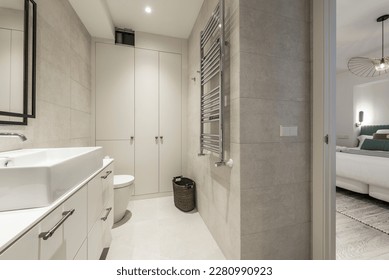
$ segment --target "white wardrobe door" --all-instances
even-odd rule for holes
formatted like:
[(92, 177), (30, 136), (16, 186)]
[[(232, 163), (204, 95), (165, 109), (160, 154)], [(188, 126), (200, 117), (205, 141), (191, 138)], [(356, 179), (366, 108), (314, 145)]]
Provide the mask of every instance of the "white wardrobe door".
[(160, 57), (160, 134), (163, 138), (160, 145), (160, 192), (172, 191), (172, 177), (182, 175), (181, 152), (181, 127), (182, 123), (181, 108), (181, 55), (161, 52)]
[(139, 49), (135, 49), (135, 99), (136, 101), (135, 114), (135, 195), (158, 193), (158, 184), (159, 178), (158, 169), (159, 149), (158, 145), (159, 141), (154, 138), (158, 136), (158, 101), (158, 52), (154, 51)]
[(118, 175), (122, 174), (125, 175), (134, 175), (134, 146), (135, 146), (133, 141), (123, 140), (111, 140), (107, 141), (96, 141), (96, 146), (100, 146), (103, 147), (104, 155), (105, 156), (107, 155), (115, 159), (114, 166), (115, 164), (115, 174)]
[(96, 43), (96, 140), (129, 140), (134, 134), (134, 48), (131, 47), (100, 43)]

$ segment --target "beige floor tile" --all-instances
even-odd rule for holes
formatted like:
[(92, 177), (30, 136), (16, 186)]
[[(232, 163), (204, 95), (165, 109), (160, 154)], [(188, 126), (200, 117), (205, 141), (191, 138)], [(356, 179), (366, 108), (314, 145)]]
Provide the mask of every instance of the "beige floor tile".
[(213, 238), (198, 212), (194, 211), (189, 213), (185, 213), (179, 210), (174, 205), (173, 196), (160, 198), (141, 200), (136, 200), (131, 203), (132, 209), (128, 209), (132, 212), (132, 218), (126, 223), (119, 227), (112, 230), (112, 243), (107, 258), (111, 260), (150, 260), (154, 259), (167, 260), (177, 259), (178, 260), (184, 260), (197, 259), (195, 260), (226, 259)]

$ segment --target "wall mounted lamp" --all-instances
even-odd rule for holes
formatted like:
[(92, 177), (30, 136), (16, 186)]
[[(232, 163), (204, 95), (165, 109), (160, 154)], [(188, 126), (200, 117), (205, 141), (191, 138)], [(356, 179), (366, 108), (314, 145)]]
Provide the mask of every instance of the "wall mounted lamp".
[(359, 127), (361, 126), (364, 119), (364, 113), (365, 112), (361, 111), (359, 113), (359, 118), (358, 120), (360, 121), (355, 124), (357, 128), (358, 127)]

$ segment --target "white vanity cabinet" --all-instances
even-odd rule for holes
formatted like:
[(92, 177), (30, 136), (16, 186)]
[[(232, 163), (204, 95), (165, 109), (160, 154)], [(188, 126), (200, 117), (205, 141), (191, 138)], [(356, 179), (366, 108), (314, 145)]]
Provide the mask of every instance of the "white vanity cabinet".
[(81, 187), (72, 195), (54, 209), (48, 212), (43, 218), (12, 245), (0, 255), (0, 260), (12, 259), (43, 260), (57, 259), (64, 260), (72, 260), (99, 259), (104, 248), (109, 246), (111, 239), (111, 230), (113, 223), (113, 164), (106, 166), (102, 171), (86, 184)]
[(40, 259), (48, 260), (49, 259), (74, 259), (79, 249), (82, 245), (87, 236), (87, 229), (86, 225), (87, 217), (87, 208), (85, 203), (87, 199), (87, 189), (83, 187), (60, 206), (46, 217), (40, 224), (41, 233), (39, 234), (40, 252)]
[(0, 255), (0, 260), (39, 260), (39, 240), (37, 237), (40, 231), (39, 225), (37, 225), (31, 229), (16, 242), (9, 248), (5, 252)]

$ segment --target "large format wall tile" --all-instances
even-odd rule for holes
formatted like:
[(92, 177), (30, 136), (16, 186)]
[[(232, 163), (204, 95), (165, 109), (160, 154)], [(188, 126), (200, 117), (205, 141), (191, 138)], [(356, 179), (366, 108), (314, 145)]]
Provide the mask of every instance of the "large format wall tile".
[(241, 189), (260, 188), (273, 185), (292, 184), (310, 181), (310, 148), (307, 143), (300, 143), (271, 143), (249, 144), (243, 144), (240, 146), (241, 158)]
[(252, 234), (264, 231), (278, 229), (287, 226), (291, 226), (297, 224), (310, 222), (311, 218), (310, 211), (310, 185), (308, 180), (307, 182), (286, 184), (282, 185), (271, 185), (258, 188), (246, 189), (242, 190), (241, 198), (243, 207), (242, 210), (242, 225), (244, 225), (241, 230), (242, 235)]
[(71, 109), (71, 137), (72, 139), (83, 138), (87, 138), (90, 134), (90, 114), (76, 110)]
[(71, 108), (88, 113), (92, 112), (91, 111), (91, 94), (90, 90), (81, 85), (77, 82), (73, 80), (71, 82)]
[(272, 1), (264, 0), (240, 0), (240, 6), (246, 8), (251, 9), (255, 11), (261, 11), (273, 14), (273, 15), (277, 15), (282, 19), (283, 17), (305, 21), (309, 21), (309, 13), (306, 12), (310, 10), (310, 0), (293, 0), (293, 2), (290, 0), (270, 0)]
[[(265, 99), (247, 98), (240, 98), (240, 143), (247, 143), (280, 142), (304, 142), (309, 140), (310, 136), (310, 102), (289, 101)], [(298, 136), (288, 137), (280, 137), (280, 125), (285, 126), (298, 126)]]
[(240, 7), (241, 11), (240, 20), (241, 18), (240, 33), (241, 44), (240, 51), (248, 53), (271, 56), (304, 61), (309, 62), (310, 44), (310, 39), (309, 35), (310, 29), (310, 25), (308, 22), (284, 17), (279, 17), (274, 14), (254, 9), (250, 7)]
[(310, 252), (311, 244), (310, 246), (311, 223), (304, 223), (285, 227), (242, 236), (242, 259), (257, 259), (280, 260), (299, 260), (310, 259)]
[(63, 106), (70, 107), (70, 83), (69, 79), (64, 79), (66, 75), (62, 69), (55, 65), (48, 62), (44, 59), (41, 59), (39, 65), (40, 69), (37, 84), (37, 90), (39, 98), (44, 101)]
[(240, 59), (242, 66), (240, 77), (241, 97), (270, 99), (281, 100), (306, 101), (310, 101), (310, 63), (301, 61), (291, 60), (285, 56), (278, 57), (263, 55), (255, 55), (247, 53), (241, 53)]

